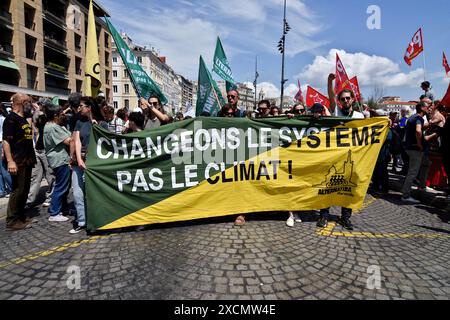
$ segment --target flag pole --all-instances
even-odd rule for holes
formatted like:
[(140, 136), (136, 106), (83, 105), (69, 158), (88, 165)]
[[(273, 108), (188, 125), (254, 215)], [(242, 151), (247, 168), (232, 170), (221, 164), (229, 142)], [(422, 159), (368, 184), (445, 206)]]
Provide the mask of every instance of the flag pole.
[(427, 75), (426, 70), (426, 62), (425, 49), (424, 42), (423, 29), (422, 32), (421, 36), (422, 36), (421, 42), (422, 40), (422, 45), (424, 49), (423, 50), (423, 59), (424, 75), (424, 81), (428, 80), (426, 79)]
[(424, 81), (428, 80), (426, 78), (427, 75), (426, 70), (426, 62), (425, 53), (425, 49), (423, 52), (423, 60), (424, 76)]
[(256, 55), (255, 66), (255, 79), (254, 86), (255, 90), (254, 107), (254, 111), (256, 111), (257, 107), (257, 80), (258, 76), (257, 67), (257, 57)]

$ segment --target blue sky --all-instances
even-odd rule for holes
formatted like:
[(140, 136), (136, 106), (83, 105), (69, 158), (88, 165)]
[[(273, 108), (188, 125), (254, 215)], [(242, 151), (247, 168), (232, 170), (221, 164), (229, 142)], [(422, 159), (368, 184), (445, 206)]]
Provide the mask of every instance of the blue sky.
[[(421, 93), (419, 86), (424, 79), (423, 60), (422, 55), (415, 59), (411, 68), (404, 62), (403, 57), (409, 42), (419, 27), (423, 27), (427, 77), (432, 84), (437, 99), (443, 97), (449, 82), (444, 73), (442, 65), (442, 51), (450, 58), (450, 36), (448, 24), (450, 20), (450, 7), (447, 0), (412, 1), (362, 0), (288, 0), (287, 19), (292, 29), (287, 38), (286, 76), (288, 80), (285, 91), (293, 96), (297, 90), (297, 78), (301, 81), (303, 89), (309, 84), (325, 92), (327, 74), (335, 71), (335, 52), (339, 53), (350, 77), (357, 75), (365, 97), (371, 96), (375, 87), (383, 88), (384, 95), (399, 95), (405, 100), (417, 100)], [(118, 30), (124, 30), (138, 44), (156, 47), (176, 71), (193, 80), (197, 79), (199, 54), (203, 56), (211, 68), (216, 38), (220, 36), (236, 80), (240, 82), (253, 82), (255, 58), (258, 55), (261, 87), (267, 96), (275, 96), (279, 94), (281, 75), (281, 57), (276, 48), (282, 32), (283, 0), (229, 0), (225, 1), (207, 0), (152, 0), (148, 1), (134, 0), (121, 1), (115, 0), (98, 0), (111, 14), (112, 22)], [(370, 15), (366, 12), (369, 5), (378, 5), (381, 11), (381, 30), (368, 30), (366, 22)]]

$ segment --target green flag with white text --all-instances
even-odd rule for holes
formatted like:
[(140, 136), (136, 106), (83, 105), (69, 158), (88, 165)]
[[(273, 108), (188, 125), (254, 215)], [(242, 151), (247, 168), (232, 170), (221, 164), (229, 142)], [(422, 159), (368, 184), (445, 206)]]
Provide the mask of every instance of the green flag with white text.
[(227, 92), (232, 89), (236, 89), (235, 81), (227, 58), (220, 39), (218, 36), (216, 46), (213, 63), (213, 71), (222, 78), (222, 79), (226, 81), (226, 88)]
[(133, 53), (117, 31), (107, 18), (106, 19), (107, 25), (116, 45), (118, 51), (129, 73), (134, 86), (138, 96), (148, 99), (150, 96), (155, 95), (159, 97), (163, 105), (168, 103), (167, 99), (160, 89), (148, 75), (139, 64), (137, 59)]
[(225, 103), (221, 93), (216, 83), (208, 70), (204, 61), (200, 55), (199, 69), (198, 84), (197, 101), (196, 108), (196, 116), (199, 116), (207, 112), (210, 116), (217, 116), (217, 114)]

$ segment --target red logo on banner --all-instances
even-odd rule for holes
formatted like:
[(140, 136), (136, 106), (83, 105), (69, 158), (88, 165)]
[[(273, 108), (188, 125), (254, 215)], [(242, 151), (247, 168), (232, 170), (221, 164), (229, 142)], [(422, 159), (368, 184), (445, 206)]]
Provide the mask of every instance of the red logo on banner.
[(417, 57), (424, 49), (423, 38), (422, 33), (422, 29), (420, 28), (415, 34), (412, 39), (407, 49), (404, 59), (406, 63), (410, 66), (413, 59)]
[(330, 105), (330, 103), (329, 99), (318, 91), (309, 86), (308, 85), (307, 92), (306, 106), (310, 107), (316, 103), (320, 103), (328, 109), (329, 109)]
[(443, 65), (445, 69), (446, 74), (448, 74), (450, 71), (450, 67), (448, 63), (447, 59), (445, 55), (445, 53), (443, 53)]
[(340, 58), (338, 54), (336, 52), (336, 74), (335, 93), (337, 94), (346, 89), (352, 90), (348, 76)]
[(357, 77), (356, 76), (351, 79), (350, 78), (350, 82), (352, 89), (353, 93), (354, 92), (356, 100), (359, 101), (363, 100), (362, 99), (361, 94), (359, 87), (359, 85)]

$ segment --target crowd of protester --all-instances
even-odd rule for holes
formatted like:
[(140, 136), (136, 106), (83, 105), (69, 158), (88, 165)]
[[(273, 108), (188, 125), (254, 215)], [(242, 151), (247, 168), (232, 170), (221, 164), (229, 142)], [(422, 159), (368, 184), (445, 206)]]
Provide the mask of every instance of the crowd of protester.
[[(75, 93), (70, 95), (67, 104), (62, 107), (47, 99), (34, 99), (26, 94), (17, 93), (11, 97), (12, 111), (8, 112), (0, 103), (0, 145), (3, 160), (0, 166), (0, 197), (9, 197), (7, 213), (7, 229), (19, 230), (31, 227), (37, 220), (26, 216), (25, 211), (38, 205), (36, 202), (44, 177), (48, 186), (43, 206), (48, 207), (49, 223), (63, 223), (69, 221), (68, 215), (76, 215), (70, 234), (76, 234), (86, 228), (85, 198), (85, 181), (86, 157), (92, 125), (98, 125), (114, 134), (127, 134), (155, 128), (177, 121), (190, 119), (179, 112), (173, 117), (168, 115), (157, 96), (139, 100), (139, 106), (130, 114), (126, 108), (115, 111), (103, 97), (91, 98)], [(350, 90), (344, 90), (336, 96), (333, 89), (334, 74), (330, 74), (328, 81), (330, 105), (329, 109), (318, 103), (308, 108), (304, 103), (298, 102), (287, 112), (265, 100), (259, 101), (254, 114), (238, 108), (239, 92), (235, 89), (227, 93), (228, 103), (220, 109), (217, 116), (234, 118), (253, 117), (260, 118), (284, 116), (291, 118), (299, 116), (309, 116), (315, 119), (332, 116), (359, 119), (380, 116), (388, 116), (390, 121), (389, 133), (378, 157), (370, 191), (384, 195), (389, 192), (389, 165), (392, 164), (392, 173), (406, 176), (402, 191), (402, 201), (415, 204), (421, 202), (411, 197), (411, 190), (414, 183), (422, 190), (428, 190), (431, 181), (431, 187), (444, 189), (449, 196), (447, 178), (450, 173), (450, 144), (448, 113), (439, 101), (434, 101), (428, 81), (421, 84), (425, 94), (420, 97), (413, 115), (408, 108), (403, 108), (400, 113), (372, 110), (366, 105), (361, 105)], [(354, 230), (351, 221), (352, 209), (342, 208), (340, 222), (345, 229)], [(328, 223), (330, 208), (322, 208), (317, 227), (325, 228)], [(288, 212), (287, 226), (293, 227), (295, 222), (301, 222), (300, 213)], [(237, 215), (234, 225), (241, 226), (246, 223), (246, 215)]]

